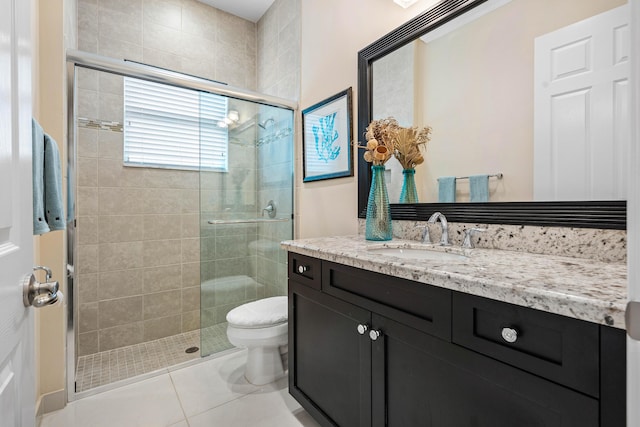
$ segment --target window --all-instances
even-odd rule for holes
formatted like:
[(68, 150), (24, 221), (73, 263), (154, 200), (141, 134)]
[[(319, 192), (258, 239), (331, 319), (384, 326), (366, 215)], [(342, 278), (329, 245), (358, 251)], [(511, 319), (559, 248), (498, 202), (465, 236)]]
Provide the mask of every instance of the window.
[(228, 129), (217, 124), (227, 116), (228, 99), (222, 96), (126, 77), (124, 81), (124, 165), (194, 170), (208, 170), (227, 171), (228, 163)]

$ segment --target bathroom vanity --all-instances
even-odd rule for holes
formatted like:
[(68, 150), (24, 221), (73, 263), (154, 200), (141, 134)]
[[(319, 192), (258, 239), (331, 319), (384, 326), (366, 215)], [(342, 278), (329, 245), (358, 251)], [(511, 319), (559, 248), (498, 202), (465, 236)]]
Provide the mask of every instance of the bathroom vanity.
[[(394, 240), (386, 244), (365, 241), (361, 236), (284, 241), (283, 246), (289, 253), (289, 391), (321, 425), (336, 426), (573, 426), (625, 427), (625, 347), (624, 310), (626, 299), (626, 264), (488, 249), (466, 249), (420, 245), (413, 241)], [(403, 253), (403, 249), (437, 253), (429, 258)], [(457, 256), (436, 255), (447, 252)]]

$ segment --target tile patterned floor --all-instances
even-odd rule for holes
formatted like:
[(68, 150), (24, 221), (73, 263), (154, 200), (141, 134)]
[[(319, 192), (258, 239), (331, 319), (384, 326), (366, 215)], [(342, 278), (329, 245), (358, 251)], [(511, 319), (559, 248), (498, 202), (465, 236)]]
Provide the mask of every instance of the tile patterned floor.
[(316, 423), (288, 393), (286, 377), (265, 386), (256, 386), (248, 383), (244, 377), (246, 354), (243, 350), (204, 360), (194, 365), (171, 371), (155, 377), (77, 400), (68, 404), (64, 409), (44, 415), (40, 427), (209, 427), (213, 426), (236, 427), (319, 427)]
[(186, 354), (185, 350), (190, 347), (202, 348), (205, 356), (234, 347), (228, 341), (226, 335), (226, 322), (201, 330), (197, 330), (144, 343), (79, 357), (76, 368), (76, 392), (83, 392), (94, 388), (174, 366), (184, 362), (199, 359), (201, 355), (201, 351)]

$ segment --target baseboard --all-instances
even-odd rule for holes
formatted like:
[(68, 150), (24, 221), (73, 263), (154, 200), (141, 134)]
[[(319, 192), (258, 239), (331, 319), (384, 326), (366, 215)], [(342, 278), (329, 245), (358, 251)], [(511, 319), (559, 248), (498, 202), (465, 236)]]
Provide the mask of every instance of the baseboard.
[(62, 389), (57, 391), (45, 394), (41, 396), (37, 409), (37, 413), (39, 416), (48, 413), (62, 409), (66, 406), (67, 401), (67, 397), (66, 390)]

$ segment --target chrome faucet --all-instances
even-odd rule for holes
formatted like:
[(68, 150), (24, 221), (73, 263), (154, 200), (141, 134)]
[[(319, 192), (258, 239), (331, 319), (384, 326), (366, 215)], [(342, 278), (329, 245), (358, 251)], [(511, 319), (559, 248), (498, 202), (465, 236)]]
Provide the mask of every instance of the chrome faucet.
[(439, 218), (441, 223), (442, 233), (440, 243), (441, 246), (448, 246), (450, 245), (448, 237), (448, 223), (445, 215), (439, 212), (436, 212), (429, 218), (428, 223), (436, 223)]
[(423, 230), (421, 236), (421, 243), (424, 244), (431, 244), (431, 241), (428, 226), (424, 225), (420, 225), (422, 226), (416, 226), (416, 228), (421, 229)]

